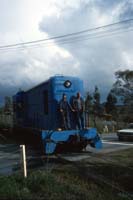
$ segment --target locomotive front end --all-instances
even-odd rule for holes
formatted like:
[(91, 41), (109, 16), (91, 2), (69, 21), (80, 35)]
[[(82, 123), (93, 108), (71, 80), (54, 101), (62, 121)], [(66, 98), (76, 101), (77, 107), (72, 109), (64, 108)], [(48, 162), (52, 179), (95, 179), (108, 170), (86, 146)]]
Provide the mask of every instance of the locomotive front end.
[[(76, 77), (75, 77), (56, 76), (58, 77), (53, 77), (51, 80), (52, 103), (52, 107), (51, 112), (52, 110), (50, 121), (51, 119), (51, 126), (49, 130), (43, 130), (42, 133), (42, 139), (44, 148), (44, 152), (47, 154), (59, 153), (64, 152), (73, 152), (82, 151), (88, 144), (95, 148), (99, 149), (102, 148), (102, 144), (98, 133), (96, 129), (94, 128), (86, 128), (85, 121), (85, 113), (83, 110), (83, 115), (82, 117), (81, 124), (78, 124), (81, 122), (77, 122), (77, 112), (73, 102), (75, 100), (77, 93), (81, 93), (80, 94), (84, 102), (84, 94), (83, 81)], [(65, 110), (63, 114), (60, 111), (60, 103), (62, 100), (62, 96), (65, 95), (67, 99), (68, 104), (70, 105), (67, 112), (66, 116), (64, 116), (65, 114)], [(66, 122), (64, 122), (64, 117), (66, 117)], [(67, 123), (67, 125), (65, 124), (63, 123)]]
[(95, 128), (89, 128), (91, 129), (77, 130), (73, 130), (55, 131), (42, 131), (42, 137), (44, 149), (45, 154), (63, 153), (66, 152), (77, 152), (81, 151), (87, 147), (87, 145), (89, 145), (97, 149), (101, 149), (102, 147), (102, 143), (100, 138)]

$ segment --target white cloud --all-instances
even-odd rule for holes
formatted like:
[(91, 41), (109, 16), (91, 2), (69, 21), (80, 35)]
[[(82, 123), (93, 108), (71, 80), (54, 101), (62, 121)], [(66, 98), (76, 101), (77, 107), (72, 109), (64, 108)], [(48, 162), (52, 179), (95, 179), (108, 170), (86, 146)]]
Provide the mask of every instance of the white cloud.
[[(114, 73), (117, 69), (132, 68), (133, 66), (133, 62), (132, 58), (133, 50), (132, 42), (133, 32), (126, 33), (116, 36), (98, 39), (80, 41), (79, 43), (63, 44), (56, 43), (53, 41), (52, 45), (47, 47), (33, 48), (22, 51), (19, 50), (11, 52), (3, 53), (0, 50), (0, 85), (2, 88), (0, 92), (1, 95), (5, 95), (4, 88), (7, 93), (13, 87), (16, 88), (22, 87), (23, 88), (27, 88), (44, 80), (50, 76), (55, 74), (76, 75), (84, 79), (87, 88), (92, 89), (96, 84), (99, 85), (103, 93), (109, 89), (114, 80)], [(8, 0), (0, 1), (0, 44), (3, 45), (14, 43), (39, 39), (58, 35), (70, 33), (115, 22), (127, 18), (132, 17), (133, 7), (132, 0), (127, 1), (125, 0), (114, 0), (110, 1), (96, 0), (48, 0), (50, 1), (42, 0), (14, 0), (12, 1)]]

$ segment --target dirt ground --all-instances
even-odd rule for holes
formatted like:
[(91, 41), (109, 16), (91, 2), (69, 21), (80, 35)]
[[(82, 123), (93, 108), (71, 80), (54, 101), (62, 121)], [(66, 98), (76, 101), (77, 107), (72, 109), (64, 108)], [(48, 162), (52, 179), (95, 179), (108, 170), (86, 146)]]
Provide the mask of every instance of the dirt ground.
[(110, 188), (111, 188), (113, 193), (118, 193), (125, 196), (133, 199), (133, 152), (133, 148), (130, 148), (130, 149), (118, 151), (116, 152), (105, 154), (94, 154), (88, 158), (81, 161), (74, 162), (70, 162), (60, 168), (56, 171), (60, 170), (67, 171), (71, 174), (75, 174), (75, 176), (79, 176), (82, 179), (88, 181), (93, 180), (96, 184), (101, 185), (104, 187), (105, 185)]

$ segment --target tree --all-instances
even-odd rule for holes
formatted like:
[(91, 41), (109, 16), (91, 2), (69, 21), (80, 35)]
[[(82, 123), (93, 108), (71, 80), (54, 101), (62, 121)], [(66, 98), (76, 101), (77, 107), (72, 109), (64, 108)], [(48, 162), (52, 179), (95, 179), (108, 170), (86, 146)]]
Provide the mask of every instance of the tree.
[(89, 92), (87, 92), (87, 95), (85, 101), (85, 108), (86, 112), (92, 113), (93, 99), (93, 98)]
[(95, 86), (95, 89), (93, 95), (93, 113), (94, 119), (93, 117), (94, 125), (94, 126), (98, 126), (96, 124), (96, 118), (101, 116), (101, 111), (100, 98), (100, 94), (99, 90), (97, 86)]
[(121, 101), (123, 106), (122, 111), (124, 118), (129, 122), (133, 120), (133, 71), (131, 70), (126, 70), (122, 71), (117, 71), (115, 74), (116, 78), (116, 82), (113, 84), (112, 93), (118, 97)]
[(93, 94), (93, 107), (94, 115), (99, 116), (100, 114), (100, 108), (101, 110), (100, 101), (100, 94), (99, 90), (97, 86), (95, 86), (95, 90)]
[(117, 103), (117, 99), (113, 93), (111, 92), (110, 91), (107, 97), (107, 100), (105, 104), (105, 109), (107, 114), (113, 114), (114, 110), (116, 110), (116, 108), (115, 104)]
[(0, 114), (3, 114), (3, 109), (4, 111), (3, 107), (0, 107)]
[(115, 74), (117, 80), (116, 81), (113, 86), (112, 91), (113, 92), (117, 95), (122, 97), (123, 103), (130, 104), (132, 102), (133, 94), (133, 71), (129, 70), (126, 70), (122, 71), (117, 71)]
[(99, 90), (97, 86), (95, 86), (95, 90), (93, 95), (94, 99), (94, 104), (95, 104), (99, 105), (100, 103), (100, 94)]
[(92, 115), (93, 109), (93, 98), (89, 92), (87, 92), (87, 95), (85, 101), (85, 113), (86, 125), (89, 126), (90, 124), (89, 120), (90, 118), (91, 113)]
[(10, 114), (12, 109), (12, 105), (11, 98), (7, 96), (6, 95), (5, 100), (4, 111), (6, 114)]

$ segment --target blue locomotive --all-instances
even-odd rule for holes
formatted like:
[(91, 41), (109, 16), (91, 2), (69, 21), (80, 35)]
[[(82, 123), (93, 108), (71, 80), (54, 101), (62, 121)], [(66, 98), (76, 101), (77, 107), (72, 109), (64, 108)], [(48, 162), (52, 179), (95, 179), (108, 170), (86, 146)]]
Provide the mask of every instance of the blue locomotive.
[(89, 144), (93, 147), (100, 149), (102, 145), (100, 138), (95, 128), (88, 128), (80, 130), (76, 128), (73, 112), (70, 112), (71, 130), (63, 130), (59, 127), (61, 127), (59, 107), (59, 103), (61, 99), (63, 94), (65, 93), (70, 104), (72, 100), (75, 96), (77, 92), (80, 92), (82, 96), (84, 96), (83, 81), (76, 77), (64, 76), (54, 76), (50, 78), (46, 81), (38, 85), (27, 91), (20, 91), (13, 97), (14, 111), (14, 129), (17, 129), (17, 133), (22, 133), (22, 134), (26, 133), (27, 137), (31, 132), (35, 136), (39, 136), (42, 143), (43, 150), (45, 154), (52, 154), (57, 152), (72, 151), (80, 151), (84, 148)]

